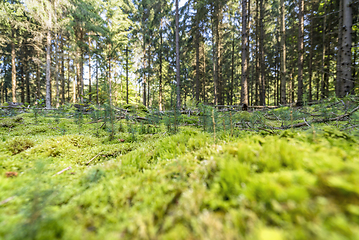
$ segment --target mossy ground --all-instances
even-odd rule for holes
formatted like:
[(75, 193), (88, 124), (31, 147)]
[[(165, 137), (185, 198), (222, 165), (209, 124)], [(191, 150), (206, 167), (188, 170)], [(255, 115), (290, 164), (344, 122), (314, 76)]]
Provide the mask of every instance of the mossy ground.
[[(139, 123), (134, 134), (132, 121), (122, 120), (115, 123), (116, 132), (113, 139), (109, 139), (109, 125), (102, 127), (102, 123), (86, 124), (90, 119), (84, 118), (81, 126), (73, 119), (50, 116), (38, 116), (36, 122), (33, 113), (2, 120), (7, 123), (0, 127), (1, 140), (0, 147), (0, 239), (249, 239), (359, 239), (359, 146), (357, 137), (323, 124), (307, 130), (288, 130), (271, 134), (265, 131), (259, 133), (235, 130), (231, 136), (227, 118), (223, 128), (217, 132), (215, 141), (212, 133), (203, 132), (201, 127), (180, 127), (178, 132), (170, 135), (165, 124), (159, 124), (150, 132)], [(263, 116), (245, 113), (237, 117), (251, 123)], [(201, 116), (194, 118), (183, 116), (178, 120), (191, 125), (201, 121)], [(14, 153), (10, 147), (24, 142), (33, 144)], [(6, 172), (18, 172), (18, 177), (6, 178)], [(54, 174), (68, 167), (72, 168), (59, 175)], [(275, 123), (268, 120), (267, 125)], [(94, 160), (86, 165), (95, 156)]]

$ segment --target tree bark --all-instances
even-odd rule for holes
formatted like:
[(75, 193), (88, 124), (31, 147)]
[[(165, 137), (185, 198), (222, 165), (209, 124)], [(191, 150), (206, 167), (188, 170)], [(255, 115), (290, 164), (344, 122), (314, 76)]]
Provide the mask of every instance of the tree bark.
[[(16, 103), (17, 102), (16, 97), (16, 89), (17, 85), (16, 78), (16, 73), (15, 56), (16, 58), (15, 50), (15, 46), (14, 39), (11, 44), (11, 56), (12, 72), (11, 77), (12, 75), (12, 102)], [(14, 34), (12, 34), (13, 40), (14, 38)]]
[(199, 19), (198, 21), (199, 15), (199, 10), (197, 10), (195, 18), (196, 20), (195, 46), (196, 50), (196, 77), (195, 96), (196, 102), (199, 103), (200, 89), (200, 65), (200, 56), (199, 58), (200, 52), (200, 40), (199, 23)]
[(281, 14), (280, 19), (280, 26), (281, 30), (280, 32), (281, 38), (281, 42), (280, 46), (281, 50), (280, 49), (281, 55), (280, 53), (281, 61), (280, 67), (281, 81), (280, 88), (281, 88), (280, 92), (281, 100), (280, 99), (281, 104), (286, 104), (286, 38), (285, 33), (286, 35), (285, 26), (285, 9), (284, 0), (281, 0), (280, 4), (281, 4), (280, 10)]
[(326, 13), (327, 3), (325, 0), (324, 7), (324, 18), (323, 23), (322, 40), (322, 68), (321, 66), (322, 73), (321, 90), (321, 99), (323, 99), (326, 97), (325, 90), (326, 86), (325, 85), (325, 80), (326, 76), (325, 71), (325, 64), (326, 46), (326, 41), (325, 43), (326, 37), (326, 20), (327, 16)]
[(130, 103), (129, 102), (129, 73), (128, 75), (129, 70), (128, 53), (128, 45), (126, 45), (126, 104)]
[(178, 0), (176, 0), (176, 22), (176, 44), (176, 73), (177, 91), (177, 108), (180, 109), (181, 105), (181, 92), (180, 73), (180, 59), (179, 40), (179, 6)]
[(338, 31), (339, 29), (338, 36), (338, 43), (337, 62), (336, 81), (335, 90), (337, 98), (338, 97), (340, 96), (340, 89), (342, 81), (341, 71), (342, 55), (343, 45), (342, 47), (343, 29), (343, 0), (339, 0), (339, 20)]
[(304, 23), (303, 25), (304, 19), (304, 0), (299, 0), (299, 11), (298, 16), (299, 20), (298, 45), (298, 91), (297, 102), (297, 106), (302, 106), (303, 104), (303, 54), (304, 48), (303, 50), (304, 34)]
[(46, 63), (46, 108), (51, 108), (51, 32), (52, 31), (48, 30), (47, 35), (47, 44)]
[(264, 8), (264, 4), (263, 4), (265, 0), (260, 0), (260, 54), (261, 52), (260, 57), (261, 77), (261, 105), (264, 106), (266, 105), (265, 98), (266, 100), (266, 87), (265, 72), (265, 68), (264, 49)]
[(89, 46), (89, 84), (88, 82), (89, 86), (89, 102), (93, 101), (92, 100), (92, 92), (91, 73), (92, 75), (91, 70), (91, 38), (89, 38), (89, 44), (88, 42)]
[(342, 77), (341, 92), (340, 97), (344, 97), (348, 94), (353, 94), (354, 84), (354, 79), (351, 79), (352, 75), (352, 56), (351, 52), (352, 42), (352, 13), (351, 0), (343, 0), (343, 29), (342, 52), (342, 65), (341, 63)]
[[(162, 111), (163, 111), (163, 100), (162, 77), (162, 51), (163, 41), (162, 28), (160, 31), (160, 49), (159, 57), (160, 65), (159, 86), (159, 110)], [(162, 21), (161, 23), (161, 28), (162, 26)]]
[(248, 89), (247, 68), (247, 43), (248, 39), (247, 34), (247, 0), (243, 0), (242, 3), (242, 66), (241, 87), (241, 102), (242, 104), (246, 104), (248, 107)]
[(312, 95), (312, 81), (313, 73), (312, 69), (313, 55), (313, 48), (314, 50), (313, 41), (313, 27), (314, 21), (313, 23), (314, 17), (314, 3), (312, 2), (311, 6), (310, 25), (310, 37), (309, 35), (310, 41), (310, 49), (308, 63), (309, 63), (308, 70), (309, 79), (308, 82), (309, 87), (308, 92), (308, 102), (311, 102), (313, 98)]
[(59, 39), (59, 35), (57, 33), (56, 35), (55, 53), (55, 64), (56, 62), (55, 71), (55, 77), (56, 93), (56, 108), (58, 108), (60, 104), (59, 95), (59, 78), (58, 80), (59, 73), (58, 56)]
[(60, 72), (61, 88), (61, 103), (64, 104), (65, 104), (65, 91), (66, 93), (65, 86), (65, 65), (64, 48), (64, 40), (62, 36), (60, 41), (61, 59), (61, 68)]

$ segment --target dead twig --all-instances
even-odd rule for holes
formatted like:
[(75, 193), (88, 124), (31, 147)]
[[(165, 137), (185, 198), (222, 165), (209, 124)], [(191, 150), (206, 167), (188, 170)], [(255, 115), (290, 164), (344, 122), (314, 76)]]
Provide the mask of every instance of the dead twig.
[(15, 196), (11, 196), (13, 197), (10, 197), (0, 202), (0, 206), (5, 204), (9, 202), (15, 198)]
[(88, 165), (95, 159), (103, 153), (100, 153), (98, 154), (92, 158), (92, 159), (87, 162), (86, 165)]
[(60, 171), (53, 175), (53, 176), (61, 174), (66, 171), (71, 169), (73, 167), (70, 166)]

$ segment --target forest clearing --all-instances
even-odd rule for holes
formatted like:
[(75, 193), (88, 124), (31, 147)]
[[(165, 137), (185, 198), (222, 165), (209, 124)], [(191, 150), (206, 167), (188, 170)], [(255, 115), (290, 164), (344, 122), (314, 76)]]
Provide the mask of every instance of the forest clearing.
[(182, 240), (220, 240), (224, 239), (255, 240), (359, 240), (359, 0), (353, 0), (108, 0), (2, 0), (0, 4), (0, 240), (105, 239)]
[[(14, 109), (1, 110), (3, 117), (0, 121), (0, 193), (0, 239), (356, 239), (359, 233), (358, 173), (359, 169), (359, 120), (358, 101), (334, 101), (298, 108), (286, 107), (246, 112), (227, 109), (217, 110), (209, 106), (200, 105), (197, 109), (185, 113), (149, 111), (142, 105), (125, 105), (126, 109), (108, 108), (82, 111), (70, 105), (62, 110)], [(297, 127), (304, 120), (307, 124)]]

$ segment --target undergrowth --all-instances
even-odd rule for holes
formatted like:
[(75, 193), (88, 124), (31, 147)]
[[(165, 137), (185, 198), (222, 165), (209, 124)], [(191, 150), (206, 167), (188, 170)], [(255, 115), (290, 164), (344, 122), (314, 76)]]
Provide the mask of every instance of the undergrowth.
[[(359, 176), (359, 140), (355, 131), (351, 133), (338, 130), (335, 125), (320, 123), (302, 130), (290, 129), (286, 130), (240, 131), (235, 126), (246, 127), (259, 123), (266, 127), (275, 124), (262, 113), (241, 113), (224, 116), (217, 112), (216, 129), (210, 125), (211, 119), (203, 115), (178, 117), (178, 121), (182, 124), (176, 132), (168, 130), (165, 115), (161, 124), (154, 114), (152, 124), (143, 124), (127, 118), (115, 122), (115, 127), (98, 122), (87, 124), (93, 120), (83, 116), (80, 133), (76, 122), (70, 118), (38, 115), (35, 123), (33, 114), (23, 114), (17, 124), (3, 124), (0, 129), (3, 139), (0, 145), (0, 239), (356, 239), (359, 234)], [(289, 116), (289, 109), (273, 111), (270, 116)], [(18, 172), (17, 177), (7, 177), (9, 172)], [(303, 118), (298, 112), (293, 121)], [(1, 121), (16, 122), (14, 117)], [(207, 127), (200, 124), (207, 121)], [(137, 110), (129, 105), (128, 109)]]

